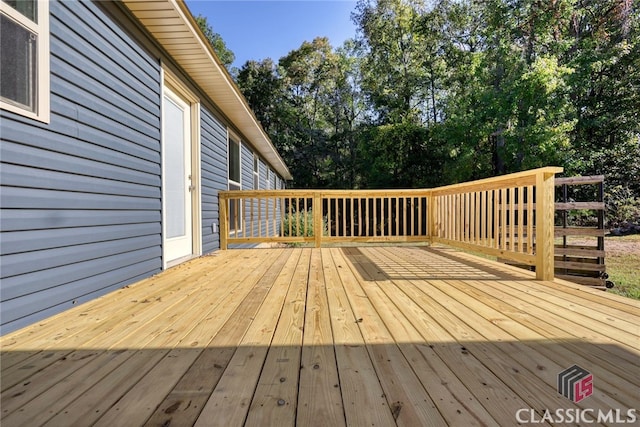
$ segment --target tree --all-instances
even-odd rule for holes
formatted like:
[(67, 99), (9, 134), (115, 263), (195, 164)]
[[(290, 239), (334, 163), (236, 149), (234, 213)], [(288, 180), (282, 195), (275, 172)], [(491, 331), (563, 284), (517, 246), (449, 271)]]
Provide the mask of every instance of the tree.
[[(575, 124), (573, 109), (568, 94), (567, 79), (574, 70), (559, 63), (557, 54), (563, 52), (564, 44), (559, 31), (566, 22), (568, 3), (561, 0), (550, 2), (493, 0), (483, 3), (479, 9), (473, 5), (449, 7), (456, 18), (453, 22), (467, 23), (474, 22), (472, 18), (459, 16), (475, 10), (483, 24), (472, 26), (478, 33), (467, 36), (475, 45), (449, 46), (448, 52), (459, 50), (453, 57), (462, 59), (462, 64), (452, 81), (448, 101), (444, 136), (450, 140), (452, 133), (465, 133), (467, 143), (459, 143), (452, 152), (456, 157), (456, 169), (474, 178), (483, 174), (501, 174), (549, 164), (564, 165), (571, 153), (570, 136)], [(462, 27), (454, 26), (455, 32), (464, 34)], [(459, 161), (476, 163), (468, 166), (460, 165)], [(484, 168), (476, 161), (481, 159), (484, 163)], [(470, 178), (460, 175), (456, 180)]]
[(254, 111), (291, 168), (297, 187), (404, 187), (440, 185), (547, 165), (563, 166), (567, 174), (606, 174), (609, 183), (625, 185), (640, 195), (640, 83), (640, 19), (637, 1), (625, 0), (433, 0), (360, 0), (352, 17), (358, 28), (358, 39), (334, 50), (326, 38), (316, 38), (280, 59), (277, 66), (272, 61), (248, 62), (238, 75), (238, 81)]
[(284, 88), (276, 66), (269, 57), (261, 61), (250, 60), (245, 63), (237, 73), (236, 82), (247, 100), (256, 117), (267, 133), (275, 131), (275, 127), (279, 119), (279, 107), (282, 101)]
[(235, 55), (226, 45), (220, 34), (216, 33), (207, 21), (207, 17), (199, 14), (195, 19), (200, 29), (213, 48), (218, 57), (222, 63), (228, 70), (231, 66), (235, 59)]
[(631, 185), (636, 193), (640, 195), (640, 168), (637, 160), (640, 156), (640, 12), (638, 4), (629, 0), (591, 0), (578, 3), (573, 11), (571, 22), (567, 29), (571, 44), (563, 60), (575, 70), (570, 80), (570, 94), (577, 116), (577, 123), (572, 136), (576, 157), (572, 169), (583, 174), (605, 174), (612, 185)]
[(418, 123), (428, 120), (428, 107), (425, 103), (428, 99), (427, 71), (423, 65), (429, 60), (424, 33), (418, 31), (421, 24), (420, 15), (425, 6), (421, 0), (359, 0), (353, 18), (358, 26), (361, 35), (359, 41), (362, 45), (366, 55), (363, 62), (363, 90), (367, 95), (372, 107), (372, 114), (377, 123), (384, 124), (411, 121)]

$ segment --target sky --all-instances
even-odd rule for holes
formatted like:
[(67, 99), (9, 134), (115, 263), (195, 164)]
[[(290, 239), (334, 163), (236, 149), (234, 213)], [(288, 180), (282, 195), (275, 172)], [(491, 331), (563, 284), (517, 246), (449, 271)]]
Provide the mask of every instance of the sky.
[(338, 0), (287, 0), (283, 1), (261, 0), (257, 1), (239, 0), (234, 1), (222, 0), (186, 0), (187, 5), (194, 16), (204, 15), (215, 32), (219, 33), (229, 49), (235, 54), (234, 66), (239, 68), (248, 60), (261, 60), (269, 57), (276, 62), (291, 51), (299, 48), (304, 41), (312, 41), (315, 37), (326, 36), (334, 48), (341, 46), (345, 40), (355, 37), (356, 29), (350, 18), (351, 12), (355, 9), (356, 1)]

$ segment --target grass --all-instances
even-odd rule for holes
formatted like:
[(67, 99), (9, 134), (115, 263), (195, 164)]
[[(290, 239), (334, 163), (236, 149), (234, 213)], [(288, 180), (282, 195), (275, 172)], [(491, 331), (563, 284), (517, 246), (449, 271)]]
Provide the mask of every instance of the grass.
[[(615, 286), (607, 291), (626, 297), (640, 300), (640, 235), (631, 235), (627, 236), (605, 236), (605, 263), (609, 279)], [(596, 237), (580, 237), (572, 241), (571, 244), (585, 244), (589, 246), (596, 246)], [(496, 258), (482, 253), (470, 251), (464, 251), (485, 258), (495, 260)]]
[[(615, 286), (608, 291), (616, 294), (627, 297), (640, 300), (640, 235), (630, 235), (626, 236), (605, 236), (605, 260), (606, 270), (609, 276), (608, 280), (614, 283)], [(596, 237), (579, 237), (572, 240), (571, 244), (583, 244), (591, 246), (596, 245)]]
[(605, 239), (605, 245), (606, 255), (605, 262), (610, 279), (615, 285), (611, 292), (624, 296), (640, 300), (640, 235), (620, 236), (622, 237), (607, 236)]

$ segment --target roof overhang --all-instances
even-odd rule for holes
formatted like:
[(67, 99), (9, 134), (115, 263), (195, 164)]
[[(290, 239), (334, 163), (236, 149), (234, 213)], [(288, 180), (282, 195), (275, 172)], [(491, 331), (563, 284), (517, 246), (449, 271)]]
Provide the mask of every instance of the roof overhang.
[(265, 160), (284, 178), (288, 180), (292, 179), (291, 173), (253, 113), (244, 97), (202, 33), (183, 0), (121, 0), (124, 5), (157, 42), (190, 77), (233, 124)]

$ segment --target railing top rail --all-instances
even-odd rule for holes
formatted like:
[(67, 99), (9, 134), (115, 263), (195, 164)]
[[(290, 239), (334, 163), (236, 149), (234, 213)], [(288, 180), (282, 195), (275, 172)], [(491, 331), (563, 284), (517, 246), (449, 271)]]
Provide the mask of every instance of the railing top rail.
[(525, 171), (472, 181), (435, 188), (432, 191), (433, 195), (437, 196), (462, 192), (466, 190), (473, 189), (477, 191), (491, 190), (505, 187), (505, 183), (511, 186), (516, 186), (535, 185), (536, 181), (536, 176), (540, 174), (555, 174), (563, 172), (563, 168), (559, 167), (544, 167)]
[(492, 190), (507, 187), (516, 187), (536, 184), (536, 177), (541, 174), (547, 175), (561, 173), (564, 169), (560, 167), (545, 167), (467, 182), (428, 189), (373, 189), (351, 190), (315, 189), (253, 190), (241, 190), (219, 191), (221, 197), (230, 199), (239, 198), (262, 198), (266, 197), (283, 198), (289, 197), (308, 198), (316, 196), (323, 197), (351, 197), (355, 198), (374, 197), (393, 197), (438, 196), (458, 193), (466, 191), (481, 191)]
[(299, 189), (285, 189), (283, 190), (238, 190), (220, 191), (219, 193), (222, 197), (229, 198), (249, 198), (272, 197), (297, 197), (301, 198), (305, 197), (309, 198), (315, 195), (322, 197), (352, 197), (356, 198), (371, 197), (394, 197), (429, 196), (431, 189), (387, 189), (365, 190), (329, 190)]
[(555, 185), (561, 185), (565, 184), (570, 185), (579, 185), (598, 184), (604, 182), (604, 175), (597, 175), (593, 176), (587, 176), (569, 177), (555, 178)]

